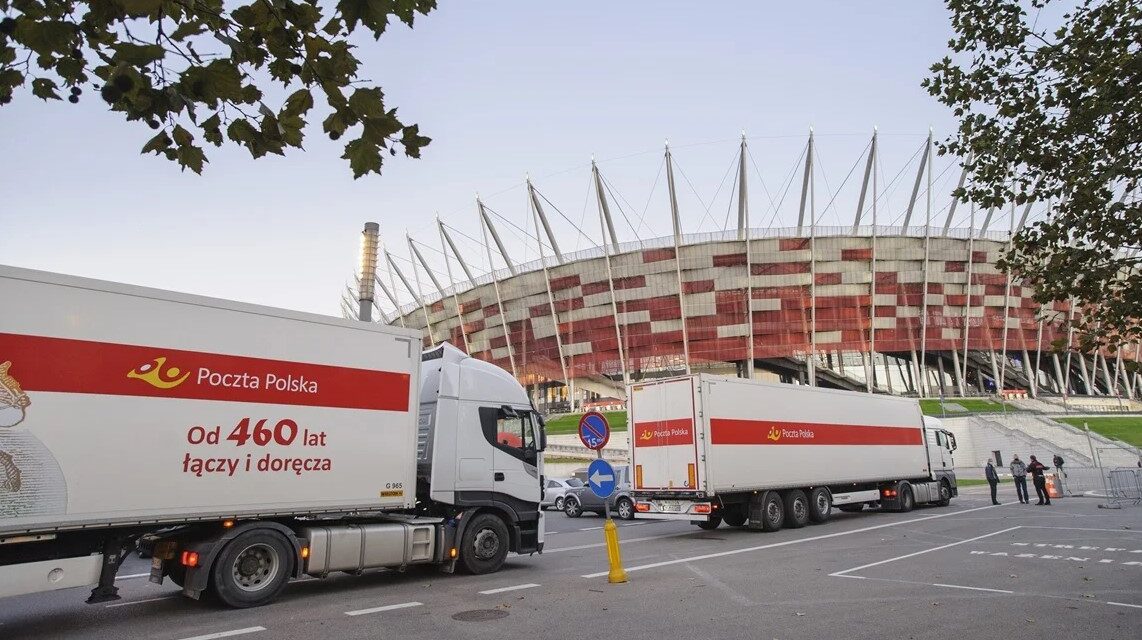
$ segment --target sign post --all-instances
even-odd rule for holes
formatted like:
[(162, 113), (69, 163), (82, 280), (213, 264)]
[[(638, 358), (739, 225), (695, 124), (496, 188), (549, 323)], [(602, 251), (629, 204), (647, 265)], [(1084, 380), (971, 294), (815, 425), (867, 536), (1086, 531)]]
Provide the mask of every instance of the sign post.
[(597, 459), (590, 464), (587, 471), (588, 487), (594, 494), (604, 500), (605, 512), (604, 532), (610, 568), (607, 581), (612, 584), (625, 583), (629, 580), (622, 566), (617, 530), (610, 513), (610, 497), (617, 487), (617, 475), (612, 465), (603, 459), (602, 450), (609, 440), (610, 432), (609, 423), (603, 414), (592, 411), (583, 415), (579, 424), (579, 436), (585, 447), (597, 451)]

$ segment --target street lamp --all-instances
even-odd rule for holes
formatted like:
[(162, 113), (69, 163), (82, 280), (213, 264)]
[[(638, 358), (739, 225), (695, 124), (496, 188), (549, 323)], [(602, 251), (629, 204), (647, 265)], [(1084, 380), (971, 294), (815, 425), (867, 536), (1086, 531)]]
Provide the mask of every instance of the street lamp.
[(379, 239), (379, 224), (374, 222), (366, 222), (362, 234), (360, 247), (358, 296), (359, 302), (359, 320), (371, 322), (372, 308), (374, 297), (374, 281), (377, 263)]

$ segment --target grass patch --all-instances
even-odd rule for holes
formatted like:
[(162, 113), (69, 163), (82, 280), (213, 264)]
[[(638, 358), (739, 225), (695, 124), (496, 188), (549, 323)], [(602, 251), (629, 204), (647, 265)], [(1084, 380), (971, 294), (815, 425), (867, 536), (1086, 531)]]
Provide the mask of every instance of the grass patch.
[(1061, 421), (1082, 429), (1084, 422), (1088, 424), (1091, 430), (1108, 438), (1121, 441), (1136, 447), (1142, 447), (1142, 416), (1123, 416), (1119, 417), (1057, 418)]
[[(547, 435), (576, 434), (582, 413), (564, 415), (548, 420), (546, 424)], [(625, 411), (602, 412), (609, 422), (611, 431), (626, 431), (627, 425), (627, 415)]]
[(947, 398), (943, 402), (956, 405), (965, 411), (952, 410), (951, 408), (945, 409), (939, 399), (923, 399), (919, 401), (924, 414), (932, 416), (941, 416), (945, 414), (949, 416), (960, 415), (967, 413), (986, 413), (1007, 411), (1012, 412), (1019, 410), (1009, 404), (978, 398)]

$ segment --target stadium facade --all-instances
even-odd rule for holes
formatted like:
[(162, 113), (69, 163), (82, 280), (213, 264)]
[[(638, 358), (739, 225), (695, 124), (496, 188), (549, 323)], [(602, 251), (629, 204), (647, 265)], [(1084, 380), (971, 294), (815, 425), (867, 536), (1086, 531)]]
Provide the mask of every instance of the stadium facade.
[[(561, 411), (606, 397), (623, 398), (626, 382), (699, 371), (828, 387), (917, 396), (1013, 395), (1116, 395), (1129, 398), (1142, 394), (1142, 382), (1130, 364), (1138, 350), (1084, 354), (1051, 346), (1071, 340), (1059, 322), (1070, 312), (1066, 303), (1035, 303), (1032, 289), (996, 267), (1012, 233), (1025, 224), (1030, 205), (1002, 231), (988, 229), (993, 212), (984, 212), (966, 228), (951, 228), (957, 204), (953, 198), (945, 220), (931, 220), (931, 136), (925, 145), (902, 226), (876, 225), (875, 135), (870, 145), (856, 218), (850, 227), (816, 225), (812, 135), (804, 166), (797, 227), (759, 229), (749, 224), (745, 139), (741, 145), (736, 229), (687, 235), (681, 232), (670, 150), (666, 150), (665, 163), (674, 234), (652, 239), (620, 243), (615, 232), (607, 190), (594, 162), (591, 169), (603, 245), (565, 254), (548, 221), (543, 199), (528, 180), (530, 214), (544, 234), (540, 259), (521, 264), (513, 260), (484, 204), (476, 199), (489, 263), (494, 252), (508, 266), (480, 276), (474, 276), (445, 224), (437, 223), (440, 250), (446, 255), (451, 283), (441, 282), (411, 238), (408, 243), (415, 284), (389, 254), (375, 284), (396, 310), (381, 313), (380, 321), (423, 330), (425, 345), (447, 341), (510, 371), (530, 389), (537, 406)], [(394, 294), (398, 281), (415, 301), (402, 306)], [(423, 293), (416, 262), (432, 282), (431, 293)], [(917, 198), (927, 177), (926, 197)]]

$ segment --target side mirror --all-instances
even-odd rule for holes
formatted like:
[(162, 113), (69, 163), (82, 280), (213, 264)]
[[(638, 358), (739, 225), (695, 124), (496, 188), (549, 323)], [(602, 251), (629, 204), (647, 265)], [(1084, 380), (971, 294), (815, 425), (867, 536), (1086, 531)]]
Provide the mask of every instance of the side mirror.
[(535, 417), (538, 423), (538, 427), (536, 435), (537, 443), (537, 451), (545, 451), (547, 443), (546, 423), (543, 417), (537, 413), (534, 413)]
[(949, 450), (954, 451), (957, 449), (957, 445), (955, 435), (950, 432), (946, 432), (949, 445)]
[(518, 417), (518, 412), (514, 408), (509, 405), (501, 405), (499, 412), (501, 417), (508, 418), (514, 418)]

